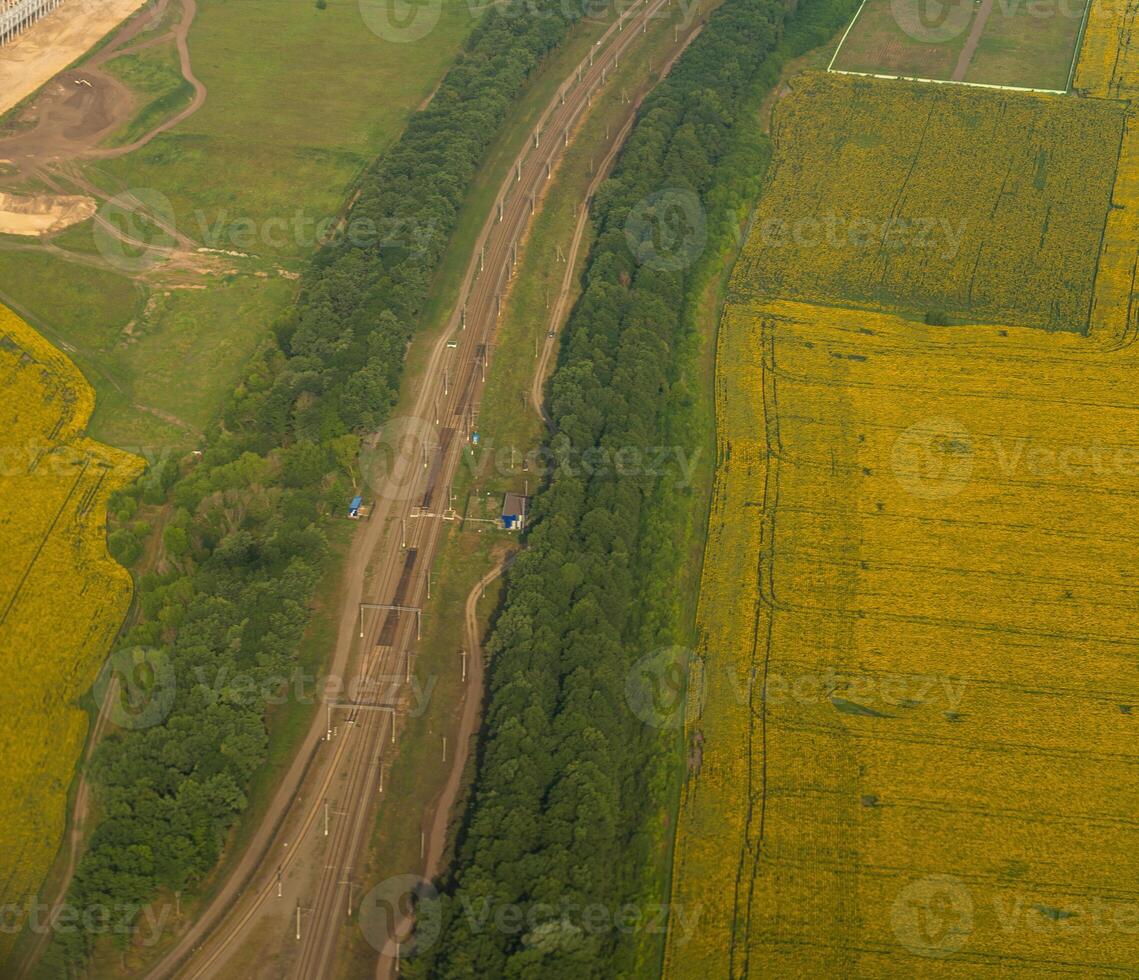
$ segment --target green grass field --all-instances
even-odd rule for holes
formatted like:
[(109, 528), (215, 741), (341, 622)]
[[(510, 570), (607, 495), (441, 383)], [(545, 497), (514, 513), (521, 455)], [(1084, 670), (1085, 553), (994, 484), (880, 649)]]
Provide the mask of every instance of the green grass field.
[[(361, 170), (400, 134), (406, 120), (431, 94), (476, 21), (466, 0), (444, 0), (438, 23), (426, 37), (412, 43), (387, 42), (368, 29), (354, 0), (331, 0), (323, 11), (303, 2), (203, 0), (188, 39), (193, 68), (209, 92), (201, 109), (175, 129), (130, 155), (86, 166), (88, 179), (109, 192), (140, 188), (167, 196), (178, 229), (204, 246), (247, 252), (251, 257), (217, 263), (212, 275), (181, 271), (173, 283), (137, 282), (113, 269), (101, 268), (91, 221), (54, 238), (52, 250), (27, 250), (27, 240), (0, 237), (0, 292), (42, 332), (72, 357), (97, 390), (97, 406), (89, 429), (94, 437), (118, 446), (186, 446), (211, 422), (234, 387), (242, 366), (294, 293), (295, 285), (278, 270), (294, 274), (316, 247), (316, 224), (336, 218)], [(171, 41), (111, 60), (106, 68), (137, 91), (139, 114), (110, 138), (108, 146), (130, 142), (184, 105), (188, 87), (179, 82)]]
[(917, 0), (865, 0), (831, 65), (834, 70), (1059, 91), (1066, 91), (1087, 4), (1081, 0), (949, 0), (943, 4)]
[(105, 64), (104, 69), (129, 87), (139, 99), (140, 107), (131, 120), (111, 137), (110, 144), (116, 146), (128, 144), (142, 137), (188, 104), (193, 94), (192, 86), (182, 77), (177, 53), (172, 43), (145, 49), (113, 59)]

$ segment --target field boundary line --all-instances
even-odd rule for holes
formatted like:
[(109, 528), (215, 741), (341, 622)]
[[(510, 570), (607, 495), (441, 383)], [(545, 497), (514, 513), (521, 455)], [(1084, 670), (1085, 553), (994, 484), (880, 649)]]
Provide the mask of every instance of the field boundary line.
[[(826, 70), (829, 72), (833, 70), (833, 66), (850, 32), (859, 18), (866, 4), (867, 0), (861, 0), (860, 6), (852, 18), (843, 34), (829, 63)], [(1091, 1), (1089, 0), (1089, 7)]]
[(960, 81), (949, 79), (937, 79), (915, 76), (889, 74), (853, 71), (828, 68), (829, 73), (889, 80), (904, 81), (943, 85), (957, 85), (984, 89), (1015, 92), (1054, 95), (1068, 95), (1068, 90), (1061, 90)]
[(1066, 85), (1069, 93), (1072, 89), (1075, 75), (1082, 52), (1082, 48), (1086, 35), (1087, 26), (1090, 19), (1090, 13), (1092, 5), (1095, 0), (1087, 0), (1079, 32), (1077, 37)]

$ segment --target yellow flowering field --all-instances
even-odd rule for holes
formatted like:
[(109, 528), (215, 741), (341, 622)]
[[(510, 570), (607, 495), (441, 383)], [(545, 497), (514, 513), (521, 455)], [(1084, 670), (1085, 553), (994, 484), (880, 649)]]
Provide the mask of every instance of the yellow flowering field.
[(884, 309), (920, 318), (932, 313), (975, 322), (1010, 322), (1061, 330), (1087, 330), (1095, 264), (1109, 207), (1124, 117), (1123, 105), (1116, 101), (993, 91), (952, 85), (930, 85), (807, 72), (793, 81), (793, 93), (777, 104), (774, 119), (776, 154), (751, 236), (737, 269), (737, 288), (760, 295)]
[[(1132, 976), (1139, 961), (1139, 589), (1134, 509), (1139, 491), (1139, 348), (1134, 345), (1139, 155), (1132, 106), (1124, 102), (1126, 126), (1094, 283), (1081, 272), (1080, 289), (1093, 291), (1089, 335), (1031, 329), (1048, 324), (1026, 313), (971, 326), (935, 327), (893, 312), (849, 308), (854, 298), (819, 289), (822, 306), (775, 298), (757, 282), (755, 241), (722, 322), (716, 386), (720, 455), (698, 617), (699, 643), (685, 722), (690, 743), (701, 745), (700, 765), (685, 783), (677, 831), (672, 900), (699, 929), (670, 930), (664, 972), (669, 977), (746, 976)], [(1075, 88), (1099, 99), (1132, 99), (1139, 85), (1129, 9), (1094, 5)], [(988, 229), (994, 249), (1017, 234), (1018, 220)], [(908, 178), (892, 175), (881, 192), (903, 200)], [(818, 130), (784, 129), (783, 140), (818, 139)], [(985, 162), (965, 182), (981, 183)], [(1001, 96), (983, 93), (997, 114)]]
[(1133, 100), (1139, 93), (1139, 45), (1132, 45), (1132, 36), (1139, 9), (1131, 5), (1093, 3), (1074, 84), (1076, 90), (1093, 97), (1128, 100), (1125, 131), (1121, 146), (1115, 185), (1100, 254), (1091, 319), (1092, 331), (1118, 343), (1127, 343), (1134, 337), (1139, 326), (1139, 312), (1134, 301), (1137, 264), (1139, 260), (1139, 122)]
[(933, 328), (884, 314), (772, 302), (730, 306), (723, 322), (718, 393), (721, 457), (700, 606), (700, 676), (693, 681), (687, 726), (703, 743), (702, 766), (686, 787), (678, 831), (673, 902), (701, 921), (695, 933), (669, 935), (668, 976), (1037, 976), (1060, 972), (1123, 973), (1139, 959), (1139, 589), (1133, 509), (1139, 486), (1139, 354), (1106, 350), (1082, 337), (1011, 326)]
[[(76, 702), (90, 688), (128, 608), (131, 592), (130, 575), (109, 558), (106, 548), (106, 504), (109, 494), (141, 471), (142, 461), (81, 436), (94, 404), (93, 392), (71, 362), (5, 307), (0, 309), (0, 504), (0, 646), (5, 680), (0, 686), (0, 886), (0, 906), (21, 905), (36, 892), (61, 841), (65, 823), (66, 797), (87, 729), (87, 718)], [(0, 937), (0, 959), (11, 948), (14, 913)]]

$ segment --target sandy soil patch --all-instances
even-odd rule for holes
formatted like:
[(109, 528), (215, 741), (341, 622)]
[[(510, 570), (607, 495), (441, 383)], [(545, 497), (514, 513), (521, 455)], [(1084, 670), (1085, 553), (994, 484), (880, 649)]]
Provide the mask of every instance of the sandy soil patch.
[(45, 195), (33, 196), (22, 196), (0, 192), (0, 233), (30, 236), (38, 236), (55, 232), (92, 217), (97, 209), (97, 202), (91, 197), (74, 195), (62, 196)]
[(16, 39), (0, 48), (0, 113), (5, 112), (70, 65), (134, 11), (143, 5), (144, 0), (67, 0), (60, 7), (31, 27)]

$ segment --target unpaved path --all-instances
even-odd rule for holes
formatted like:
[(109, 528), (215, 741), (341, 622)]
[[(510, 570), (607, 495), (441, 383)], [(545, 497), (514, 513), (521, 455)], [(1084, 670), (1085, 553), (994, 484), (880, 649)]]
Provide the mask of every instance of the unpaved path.
[[(111, 707), (119, 695), (118, 677), (112, 676), (107, 688), (96, 722), (89, 737), (80, 772), (67, 840), (68, 857), (61, 881), (65, 882), (50, 905), (50, 912), (44, 921), (53, 922), (63, 905), (67, 895), (66, 884), (71, 881), (80, 858), (85, 837), (85, 824), (90, 808), (90, 789), (86, 771), (94, 749), (101, 739), (107, 724)], [(28, 976), (34, 965), (38, 962), (53, 934), (52, 929), (44, 929), (39, 931), (35, 941), (17, 968), (16, 977), (20, 980)]]
[(551, 422), (545, 411), (543, 394), (550, 358), (557, 347), (558, 335), (563, 322), (565, 306), (572, 291), (577, 258), (589, 220), (589, 204), (601, 183), (607, 178), (618, 151), (631, 129), (636, 111), (640, 104), (638, 100), (599, 167), (579, 209), (579, 215), (566, 258), (566, 267), (562, 282), (548, 322), (547, 334), (532, 380), (530, 398), (533, 409), (547, 426)]
[(441, 861), (447, 838), (447, 830), (470, 752), (472, 741), (478, 731), (486, 665), (483, 656), (477, 610), (477, 603), (485, 588), (503, 574), (513, 560), (512, 554), (503, 559), (474, 586), (467, 596), (464, 611), (467, 658), (467, 686), (464, 691), (458, 739), (447, 780), (435, 805), (432, 821), (427, 834), (425, 866), (423, 876), (428, 879), (434, 878), (441, 871)]
[[(550, 420), (545, 410), (543, 396), (550, 358), (557, 347), (559, 333), (565, 318), (565, 307), (572, 292), (577, 258), (589, 220), (589, 205), (601, 184), (608, 176), (619, 150), (623, 146), (645, 96), (645, 91), (631, 106), (627, 116), (588, 188), (581, 206), (566, 260), (566, 267), (562, 282), (548, 322), (546, 338), (532, 380), (530, 395), (531, 406), (545, 425), (549, 426)], [(659, 77), (664, 78), (680, 56), (702, 28), (701, 24), (695, 27), (682, 44), (662, 67)]]
[(958, 82), (964, 81), (970, 64), (975, 53), (994, 5), (994, 0), (983, 0), (974, 15), (969, 35), (959, 57), (952, 76), (952, 80)]
[(197, 12), (196, 0), (182, 0), (183, 15), (173, 35), (179, 56), (181, 74), (194, 90), (194, 95), (187, 106), (139, 139), (129, 144), (111, 149), (89, 151), (84, 156), (90, 159), (112, 159), (134, 152), (146, 145), (158, 136), (170, 130), (198, 111), (205, 101), (208, 93), (206, 87), (193, 72), (188, 46), (188, 32)]

